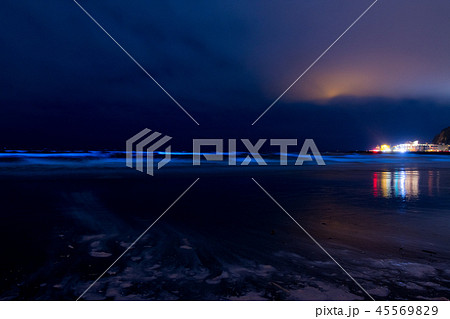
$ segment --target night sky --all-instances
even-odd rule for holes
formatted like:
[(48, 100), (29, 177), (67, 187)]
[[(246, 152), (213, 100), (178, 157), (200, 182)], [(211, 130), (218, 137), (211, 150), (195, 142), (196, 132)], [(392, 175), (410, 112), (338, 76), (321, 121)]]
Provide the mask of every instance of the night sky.
[(367, 149), (384, 142), (393, 143), (418, 139), (426, 143), (450, 123), (450, 0), (380, 0), (255, 126), (251, 124), (373, 1), (369, 0), (219, 1), (79, 0), (80, 4), (184, 106), (201, 125), (198, 126), (104, 34), (72, 0), (2, 0), (0, 6), (0, 148), (123, 149), (126, 139), (146, 127), (172, 136), (176, 146), (189, 150), (192, 137), (219, 138), (313, 138), (320, 150), (348, 150)]

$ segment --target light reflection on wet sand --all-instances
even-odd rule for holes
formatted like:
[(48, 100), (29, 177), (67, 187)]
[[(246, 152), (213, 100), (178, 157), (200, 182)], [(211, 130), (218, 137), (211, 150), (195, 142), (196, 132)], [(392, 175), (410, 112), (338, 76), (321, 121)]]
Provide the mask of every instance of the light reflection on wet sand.
[(373, 197), (393, 198), (398, 197), (407, 200), (417, 199), (421, 192), (420, 187), (429, 196), (439, 195), (440, 191), (440, 170), (432, 170), (426, 171), (399, 169), (400, 170), (373, 172)]
[(385, 198), (398, 197), (409, 200), (415, 198), (419, 195), (419, 182), (420, 176), (419, 171), (400, 170), (396, 171), (391, 171), (373, 172), (373, 193), (375, 197), (381, 196)]

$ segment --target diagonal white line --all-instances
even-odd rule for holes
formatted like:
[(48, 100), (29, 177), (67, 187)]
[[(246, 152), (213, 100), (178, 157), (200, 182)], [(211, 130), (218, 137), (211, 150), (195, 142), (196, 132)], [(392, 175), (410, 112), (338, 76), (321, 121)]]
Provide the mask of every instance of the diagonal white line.
[(334, 262), (359, 288), (372, 300), (375, 301), (375, 300), (357, 281), (338, 263), (323, 247), (313, 236), (294, 219), (270, 194), (253, 178), (252, 179), (271, 200), (285, 213), (289, 216), (306, 235)]
[(136, 61), (134, 57), (129, 53), (99, 24), (76, 0), (73, 0), (78, 7), (103, 31), (129, 58), (152, 80), (156, 83), (156, 84), (180, 109), (198, 125), (200, 125), (186, 109), (173, 97), (169, 94), (155, 78), (148, 73), (140, 63)]
[(379, 0), (375, 0), (353, 23), (327, 48), (305, 71), (274, 101), (270, 104), (258, 118), (251, 124), (252, 126), (258, 122), (260, 118), (266, 114), (288, 91), (311, 69), (336, 43), (359, 21), (378, 1)]
[(190, 190), (199, 179), (198, 177), (182, 194), (178, 196), (176, 200), (154, 221), (131, 245), (109, 266), (84, 292), (75, 300), (77, 301), (81, 299), (95, 284), (96, 282), (108, 272), (110, 268), (114, 266), (117, 262), (119, 260), (141, 239), (159, 220), (161, 218)]

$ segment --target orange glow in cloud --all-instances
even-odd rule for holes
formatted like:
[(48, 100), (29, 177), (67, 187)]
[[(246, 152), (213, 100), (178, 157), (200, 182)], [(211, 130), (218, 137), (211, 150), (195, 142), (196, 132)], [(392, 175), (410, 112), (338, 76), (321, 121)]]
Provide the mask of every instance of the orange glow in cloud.
[[(435, 97), (450, 98), (449, 90), (450, 78), (446, 76), (435, 76), (427, 64), (417, 62), (415, 58), (402, 55), (382, 53), (368, 55), (358, 54), (353, 56), (351, 61), (347, 61), (342, 57), (330, 59), (334, 65), (327, 65), (326, 61), (312, 69), (296, 84), (286, 96), (286, 100), (295, 101), (314, 101), (327, 100), (341, 96), (370, 97), (409, 97), (407, 98), (434, 96)], [(289, 74), (285, 74), (282, 80), (271, 86), (271, 92), (275, 89), (282, 92), (285, 88), (281, 87), (281, 82), (284, 86), (298, 76), (293, 71)]]
[(299, 99), (314, 100), (326, 100), (340, 96), (368, 96), (377, 94), (377, 89), (374, 84), (376, 81), (372, 78), (366, 76), (360, 72), (350, 72), (334, 72), (329, 74), (321, 75), (309, 79), (309, 83), (306, 81), (295, 90), (291, 96), (295, 100)]

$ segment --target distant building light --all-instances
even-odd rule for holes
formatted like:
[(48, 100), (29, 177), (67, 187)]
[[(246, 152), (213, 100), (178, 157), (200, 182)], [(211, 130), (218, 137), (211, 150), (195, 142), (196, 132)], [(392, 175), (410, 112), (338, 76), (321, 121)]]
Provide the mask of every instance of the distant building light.
[(379, 146), (372, 150), (372, 152), (381, 152), (385, 153), (390, 152), (404, 153), (409, 152), (450, 152), (450, 145), (440, 144), (419, 143), (418, 139), (416, 141), (395, 145), (391, 147), (390, 145), (386, 144)]
[(390, 145), (384, 144), (380, 146), (380, 151), (383, 152), (391, 152), (391, 148)]

